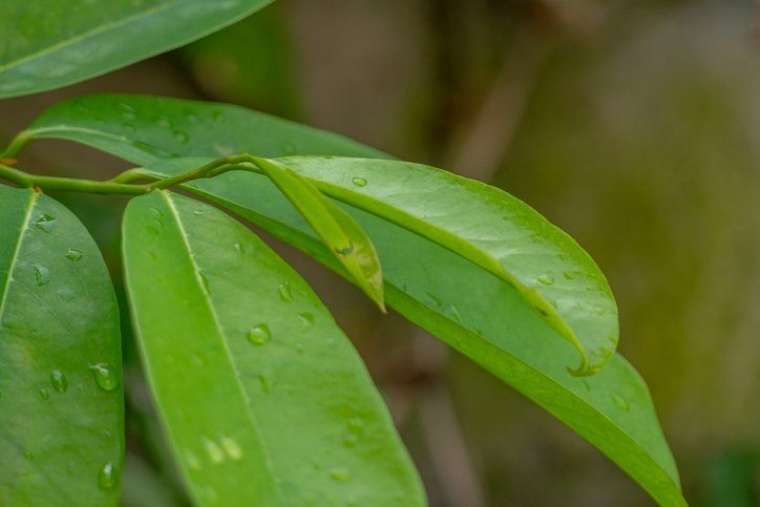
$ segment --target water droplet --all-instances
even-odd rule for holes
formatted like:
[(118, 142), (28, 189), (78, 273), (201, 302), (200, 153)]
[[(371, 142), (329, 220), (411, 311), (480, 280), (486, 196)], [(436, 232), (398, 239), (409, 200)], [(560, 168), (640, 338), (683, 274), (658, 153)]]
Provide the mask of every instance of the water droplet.
[(453, 305), (451, 305), (450, 310), (450, 312), (455, 320), (460, 323), (464, 322), (463, 321), (462, 317), (457, 307)]
[(191, 451), (185, 451), (185, 459), (187, 463), (189, 468), (196, 471), (202, 468), (200, 461)]
[(48, 284), (50, 280), (50, 275), (49, 270), (45, 266), (39, 265), (34, 265), (34, 273), (37, 286), (43, 286)]
[(352, 182), (355, 186), (362, 187), (366, 186), (368, 181), (364, 178), (358, 177), (354, 177), (353, 179), (352, 177)]
[(573, 280), (577, 277), (576, 273), (569, 271), (563, 273), (564, 278), (568, 280)]
[(168, 118), (163, 117), (159, 119), (158, 124), (159, 126), (163, 128), (167, 128), (171, 127), (171, 124)]
[(343, 256), (348, 255), (352, 253), (354, 249), (354, 245), (350, 242), (348, 246), (335, 248), (335, 252), (339, 255)]
[(262, 374), (259, 374), (258, 377), (259, 383), (261, 387), (262, 392), (267, 393), (271, 392), (271, 383), (269, 379), (266, 375)]
[(244, 249), (242, 244), (238, 242), (237, 241), (234, 245), (235, 250), (240, 254), (242, 254), (244, 253)]
[(65, 252), (65, 257), (69, 260), (75, 262), (76, 262), (82, 259), (83, 253), (79, 250), (71, 248), (70, 248)]
[(68, 389), (68, 381), (66, 377), (61, 370), (55, 369), (51, 372), (50, 379), (51, 377), (51, 382), (55, 390), (62, 393)]
[(330, 470), (329, 473), (330, 476), (333, 480), (342, 482), (350, 480), (351, 475), (348, 469), (341, 467), (337, 467)]
[(40, 388), (38, 392), (39, 395), (42, 400), (48, 400), (50, 397), (49, 391), (45, 388)]
[(631, 408), (627, 400), (621, 396), (617, 394), (612, 394), (612, 398), (614, 402), (617, 406), (619, 408), (622, 410), (627, 411)]
[(121, 108), (122, 112), (122, 116), (126, 119), (130, 120), (136, 118), (136, 116), (134, 108), (130, 105), (125, 103), (122, 103), (118, 105)]
[(55, 226), (56, 218), (48, 214), (42, 214), (34, 223), (35, 227), (40, 230), (47, 233), (51, 232)]
[(221, 464), (225, 459), (224, 453), (221, 449), (216, 443), (211, 440), (204, 438), (203, 443), (204, 447), (209, 458), (213, 464)]
[(357, 416), (348, 419), (347, 424), (350, 431), (355, 432), (359, 432), (364, 429), (364, 424), (361, 418)]
[(288, 283), (284, 283), (279, 285), (279, 291), (280, 299), (284, 302), (289, 302), (293, 300), (293, 297), (291, 289)]
[(159, 209), (155, 208), (151, 208), (150, 207), (149, 212), (155, 219), (158, 219), (162, 217), (162, 213)]
[(547, 274), (542, 274), (537, 277), (537, 281), (542, 284), (545, 285), (552, 285), (554, 282), (554, 278), (551, 276)]
[(308, 312), (303, 312), (298, 315), (299, 320), (301, 324), (307, 327), (311, 326), (314, 322), (315, 318), (314, 315)]
[(271, 333), (268, 326), (265, 324), (260, 324), (250, 329), (247, 335), (248, 341), (255, 345), (263, 345), (269, 342), (271, 338)]
[(109, 462), (104, 465), (101, 469), (98, 475), (98, 485), (101, 489), (106, 490), (110, 490), (115, 486), (116, 482), (116, 478), (115, 468), (113, 464)]
[(189, 137), (187, 133), (183, 131), (177, 130), (176, 130), (172, 132), (175, 139), (175, 140), (181, 144), (187, 144), (189, 140)]
[(204, 214), (204, 210), (201, 209), (197, 209), (193, 211), (193, 213), (195, 216), (199, 216)]
[(88, 366), (93, 372), (97, 385), (102, 389), (106, 391), (113, 391), (118, 385), (118, 380), (108, 364), (104, 363), (99, 363)]
[(242, 450), (236, 441), (231, 438), (227, 437), (222, 437), (221, 442), (223, 448), (226, 453), (232, 460), (236, 461), (242, 459)]

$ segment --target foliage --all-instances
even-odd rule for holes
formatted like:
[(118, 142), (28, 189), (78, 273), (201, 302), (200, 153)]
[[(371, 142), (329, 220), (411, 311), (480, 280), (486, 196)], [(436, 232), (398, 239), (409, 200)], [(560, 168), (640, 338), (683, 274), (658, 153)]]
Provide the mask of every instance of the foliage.
[[(618, 338), (617, 308), (604, 275), (581, 247), (529, 206), (499, 189), (428, 166), (403, 162), (347, 139), (234, 106), (145, 96), (97, 95), (60, 102), (15, 137), (1, 157), (0, 177), (20, 188), (0, 185), (0, 335), (3, 471), (0, 475), (0, 499), (11, 506), (36, 503), (116, 505), (124, 449), (119, 320), (111, 283), (94, 242), (75, 217), (43, 192), (52, 189), (133, 196), (125, 214), (122, 229), (124, 273), (132, 319), (155, 404), (189, 494), (197, 505), (340, 505), (425, 505), (425, 492), (380, 397), (355, 350), (306, 283), (256, 236), (224, 211), (246, 219), (311, 256), (357, 285), (384, 311), (387, 304), (539, 404), (610, 457), (662, 505), (684, 505), (675, 464), (660, 429), (645, 383), (615, 350)], [(112, 2), (106, 10), (81, 1), (78, 17), (58, 12), (59, 2), (37, 2), (32, 7), (15, 0), (0, 8), (0, 31), (13, 35), (0, 60), (0, 95), (11, 96), (53, 88), (90, 77), (198, 38), (263, 6), (267, 1)], [(85, 144), (137, 164), (109, 182), (34, 175), (18, 168), (16, 157), (29, 142), (50, 137)]]

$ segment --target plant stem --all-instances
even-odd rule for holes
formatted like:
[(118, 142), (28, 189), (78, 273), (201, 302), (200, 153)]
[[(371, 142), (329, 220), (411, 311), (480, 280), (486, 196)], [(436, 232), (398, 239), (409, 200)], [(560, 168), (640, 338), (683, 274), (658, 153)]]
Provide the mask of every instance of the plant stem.
[(140, 195), (152, 191), (148, 185), (135, 185), (109, 181), (101, 181), (60, 177), (42, 176), (33, 175), (11, 167), (0, 164), (0, 177), (24, 187), (37, 187), (48, 190), (60, 190), (102, 194), (117, 194)]
[(0, 154), (0, 158), (8, 158), (6, 159), (14, 158), (20, 151), (29, 141), (32, 138), (28, 131), (24, 130), (15, 136), (5, 150)]

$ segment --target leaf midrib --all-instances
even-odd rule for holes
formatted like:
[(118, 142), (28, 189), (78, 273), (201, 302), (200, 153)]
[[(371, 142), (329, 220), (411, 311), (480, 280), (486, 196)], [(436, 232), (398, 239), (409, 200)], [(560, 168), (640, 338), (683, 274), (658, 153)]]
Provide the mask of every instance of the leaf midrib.
[[(227, 343), (224, 332), (209, 292), (206, 288), (201, 277), (200, 269), (195, 260), (195, 256), (189, 240), (188, 235), (178, 211), (168, 192), (161, 192), (161, 197), (166, 203), (173, 217), (182, 241), (188, 253), (187, 257), (192, 268), (196, 284), (203, 296), (221, 342), (227, 359), (234, 374), (235, 381), (244, 402), (244, 409), (252, 425), (252, 429), (255, 433), (261, 448), (265, 463), (270, 476), (274, 477), (271, 457), (265, 444), (265, 440), (261, 436), (255, 415), (251, 409), (251, 401), (241, 380), (241, 375)], [(272, 480), (277, 498), (281, 498), (278, 481)]]
[(31, 218), (32, 210), (34, 209), (40, 194), (35, 191), (31, 191), (30, 196), (25, 213), (24, 219), (20, 228), (19, 234), (9, 266), (5, 285), (3, 289), (2, 296), (0, 300), (0, 324), (4, 315), (8, 295), (10, 291), (10, 286), (13, 280), (13, 276), (19, 256), (23, 242), (27, 234), (26, 233)]

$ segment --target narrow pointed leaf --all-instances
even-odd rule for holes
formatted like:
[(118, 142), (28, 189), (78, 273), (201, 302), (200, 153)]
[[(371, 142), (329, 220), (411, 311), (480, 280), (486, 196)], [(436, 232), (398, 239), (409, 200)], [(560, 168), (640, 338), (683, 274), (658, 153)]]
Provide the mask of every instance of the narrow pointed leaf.
[[(320, 190), (341, 200), (371, 212), (428, 237), (477, 264), (516, 287), (521, 294), (559, 335), (574, 345), (580, 355), (580, 366), (569, 363), (578, 374), (591, 374), (603, 367), (616, 349), (618, 338), (618, 320), (616, 304), (604, 276), (587, 253), (568, 236), (523, 202), (496, 188), (429, 167), (401, 162), (292, 157), (281, 161), (313, 181)], [(334, 155), (379, 158), (384, 154), (331, 135), (287, 124), (244, 109), (223, 105), (133, 96), (106, 95), (81, 98), (58, 104), (38, 118), (24, 135), (30, 138), (56, 137), (82, 142), (140, 164), (177, 156), (213, 156), (247, 152), (260, 156), (277, 156), (296, 152), (302, 155)], [(149, 129), (136, 135), (128, 130), (135, 125)], [(178, 130), (183, 133), (179, 140), (172, 134)], [(122, 115), (129, 109), (129, 120)]]
[(269, 177), (299, 211), (351, 276), (356, 284), (384, 311), (383, 294), (383, 283), (380, 263), (371, 240), (353, 218), (331, 201), (325, 197), (308, 181), (275, 160), (257, 159), (256, 163)]
[(107, 270), (95, 244), (80, 222), (64, 206), (38, 192), (0, 186), (0, 455), (4, 459), (0, 471), (0, 505), (15, 506), (27, 505), (64, 506), (80, 505), (117, 506), (119, 497), (119, 479), (123, 455), (123, 399), (121, 385), (120, 331), (117, 304)]
[[(371, 214), (348, 206), (343, 206), (372, 236), (383, 265), (387, 304), (467, 356), (541, 406), (598, 448), (632, 477), (663, 507), (684, 506), (677, 469), (660, 427), (647, 387), (636, 371), (619, 355), (614, 355), (606, 367), (594, 376), (581, 378), (568, 373), (566, 366), (575, 354), (571, 345), (556, 339), (556, 330), (549, 328), (515, 287), (438, 244)], [(187, 187), (202, 196), (239, 214), (287, 242), (301, 249), (344, 276), (345, 272), (278, 190), (265, 176), (251, 173), (231, 172), (210, 180), (198, 180)], [(172, 166), (170, 161), (160, 166)]]
[(192, 0), (109, 0), (105, 3), (82, 0), (33, 0), (4, 0), (0, 5), (0, 32), (3, 42), (0, 52), (0, 98), (27, 94), (52, 89), (84, 80), (183, 45), (226, 26), (267, 5), (272, 0), (230, 0), (224, 1)]
[(425, 503), (420, 483), (382, 402), (356, 352), (306, 283), (248, 229), (212, 207), (165, 191), (133, 199), (125, 214), (123, 247), (129, 296), (135, 325), (154, 398), (190, 492), (198, 505), (366, 505), (421, 505)]

